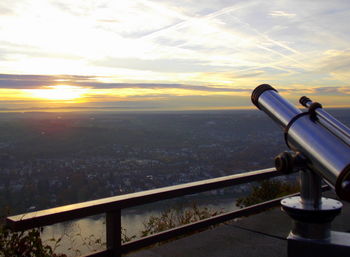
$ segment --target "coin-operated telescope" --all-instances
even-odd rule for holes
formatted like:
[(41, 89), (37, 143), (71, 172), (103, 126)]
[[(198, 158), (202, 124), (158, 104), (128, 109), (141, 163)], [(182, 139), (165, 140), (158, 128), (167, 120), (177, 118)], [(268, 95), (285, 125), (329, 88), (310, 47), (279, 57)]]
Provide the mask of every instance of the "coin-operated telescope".
[(303, 112), (279, 95), (277, 90), (266, 83), (257, 87), (253, 92), (251, 98), (254, 105), (267, 114), (283, 128), (285, 141), (291, 151), (282, 153), (275, 158), (275, 165), (277, 170), (287, 173), (294, 170), (300, 170), (300, 177), (301, 189), (300, 196), (283, 199), (281, 202), (282, 208), (293, 220), (293, 227), (288, 237), (288, 257), (331, 256), (350, 256), (350, 234), (330, 230), (331, 222), (341, 211), (342, 203), (336, 200), (322, 197), (321, 190), (322, 180), (333, 188), (340, 199), (350, 202), (350, 129), (324, 110), (321, 104), (312, 101), (305, 96), (300, 99), (300, 103), (308, 109)]

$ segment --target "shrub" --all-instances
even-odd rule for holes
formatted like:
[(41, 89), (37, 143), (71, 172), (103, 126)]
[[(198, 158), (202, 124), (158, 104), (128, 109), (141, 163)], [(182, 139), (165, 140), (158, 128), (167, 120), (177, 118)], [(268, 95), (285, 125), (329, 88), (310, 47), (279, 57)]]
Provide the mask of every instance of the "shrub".
[(223, 212), (221, 211), (215, 211), (210, 209), (206, 207), (201, 209), (197, 204), (193, 203), (191, 207), (184, 210), (178, 208), (174, 208), (168, 209), (162, 212), (161, 212), (160, 216), (152, 216), (143, 224), (145, 229), (140, 232), (142, 237), (151, 235), (183, 225), (195, 222), (204, 219), (215, 216)]
[[(40, 235), (41, 229), (33, 229), (29, 231), (21, 232), (12, 232), (4, 227), (0, 225), (0, 256), (3, 257), (68, 257), (63, 254), (56, 254), (51, 246), (45, 245), (42, 241)], [(59, 240), (55, 242), (59, 245)]]
[(257, 185), (252, 187), (252, 191), (248, 196), (237, 199), (236, 206), (241, 208), (256, 204), (262, 202), (274, 199), (286, 195), (300, 191), (299, 190), (299, 185), (296, 183), (288, 183), (277, 180), (264, 180)]

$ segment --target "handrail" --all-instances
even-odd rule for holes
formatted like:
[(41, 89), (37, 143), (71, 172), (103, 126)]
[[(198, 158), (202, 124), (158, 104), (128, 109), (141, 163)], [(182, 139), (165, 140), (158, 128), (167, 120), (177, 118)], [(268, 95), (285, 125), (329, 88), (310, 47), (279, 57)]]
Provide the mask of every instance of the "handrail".
[[(295, 193), (289, 195), (253, 205), (248, 207), (221, 214), (177, 227), (152, 235), (136, 240), (122, 244), (120, 248), (120, 253), (125, 254), (150, 245), (160, 242), (168, 240), (172, 238), (196, 231), (228, 221), (239, 217), (251, 215), (279, 205), (281, 200), (286, 197), (290, 197), (295, 196), (301, 193)], [(111, 251), (107, 249), (102, 251), (96, 252), (92, 254), (84, 257), (102, 257), (111, 255)]]
[(53, 224), (105, 213), (106, 215), (106, 237), (107, 249), (97, 253), (90, 254), (89, 257), (98, 256), (121, 256), (121, 254), (179, 235), (223, 222), (241, 216), (253, 214), (267, 208), (270, 208), (279, 203), (280, 199), (276, 199), (263, 203), (232, 212), (226, 213), (160, 233), (121, 245), (121, 210), (127, 208), (163, 200), (197, 193), (221, 188), (270, 178), (278, 176), (285, 175), (274, 168), (270, 168), (232, 175), (172, 186), (106, 198), (74, 204), (28, 213), (12, 216), (6, 218), (6, 226), (15, 231), (21, 231)]
[[(125, 253), (145, 247), (155, 243), (167, 240), (171, 238), (205, 228), (225, 222), (236, 218), (255, 214), (268, 209), (279, 206), (281, 201), (284, 199), (300, 195), (300, 191), (296, 193), (287, 195), (267, 201), (263, 202), (240, 209), (224, 213), (188, 224), (181, 226), (152, 235), (133, 241), (125, 243), (121, 247), (121, 252)], [(322, 186), (322, 192), (330, 189), (331, 188), (327, 185)]]
[(251, 215), (265, 210), (270, 208), (275, 207), (280, 205), (280, 201), (286, 197), (290, 197), (295, 196), (300, 194), (296, 193), (290, 195), (278, 198), (273, 199), (269, 201), (264, 202), (249, 206), (244, 208), (221, 214), (205, 219), (168, 230), (163, 232), (126, 243), (121, 246), (121, 253), (127, 253), (155, 243), (167, 240), (171, 238), (205, 228), (232, 220), (236, 218)]
[(226, 176), (194, 182), (144, 191), (128, 194), (105, 198), (53, 208), (39, 211), (33, 212), (7, 217), (6, 221), (6, 225), (10, 228), (15, 231), (27, 230), (32, 228), (50, 225), (57, 223), (86, 217), (103, 213), (111, 212), (116, 209), (122, 209), (167, 199), (216, 189), (225, 187), (269, 178), (279, 176), (284, 174), (279, 172), (274, 168), (265, 169)]

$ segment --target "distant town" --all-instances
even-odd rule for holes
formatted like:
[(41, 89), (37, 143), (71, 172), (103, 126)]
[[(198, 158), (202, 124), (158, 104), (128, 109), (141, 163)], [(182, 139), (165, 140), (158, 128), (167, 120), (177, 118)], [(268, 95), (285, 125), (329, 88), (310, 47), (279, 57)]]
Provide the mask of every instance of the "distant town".
[[(263, 113), (255, 110), (231, 111), (148, 113), (0, 113), (0, 199), (1, 215), (14, 214), (42, 209), (78, 202), (184, 183), (274, 166), (273, 158), (280, 152), (287, 149), (283, 140), (283, 131)], [(335, 109), (330, 112), (345, 124), (350, 125), (350, 109)], [(248, 189), (246, 185), (227, 189), (239, 195)]]

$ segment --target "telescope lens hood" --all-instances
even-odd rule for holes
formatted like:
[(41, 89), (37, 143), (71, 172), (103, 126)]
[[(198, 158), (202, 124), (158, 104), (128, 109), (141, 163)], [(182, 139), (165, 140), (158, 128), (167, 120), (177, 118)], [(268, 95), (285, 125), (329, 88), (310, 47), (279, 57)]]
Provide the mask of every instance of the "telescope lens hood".
[(268, 84), (262, 84), (257, 87), (256, 87), (252, 93), (251, 98), (252, 103), (258, 108), (261, 109), (258, 103), (258, 100), (261, 94), (268, 90), (272, 90), (276, 92), (278, 92), (278, 91)]

